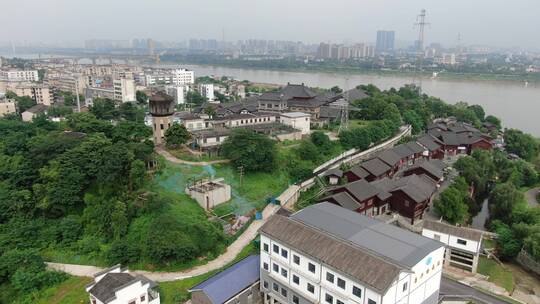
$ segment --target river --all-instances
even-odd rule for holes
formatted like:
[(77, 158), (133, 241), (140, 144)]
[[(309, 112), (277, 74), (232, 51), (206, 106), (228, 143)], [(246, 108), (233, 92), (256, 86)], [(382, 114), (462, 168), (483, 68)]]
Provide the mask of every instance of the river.
[[(538, 119), (540, 111), (540, 84), (527, 84), (516, 82), (468, 80), (424, 79), (422, 83), (422, 89), (427, 94), (438, 97), (450, 103), (464, 101), (469, 103), (482, 105), (488, 114), (492, 114), (501, 118), (505, 127), (517, 128), (540, 137), (540, 123)], [(234, 68), (223, 67), (190, 65), (181, 66), (195, 71), (196, 76), (212, 75), (231, 76), (236, 79), (256, 82), (282, 84), (290, 83), (304, 83), (309, 86), (328, 88), (337, 85), (343, 88), (351, 88), (359, 84), (367, 84), (371, 83), (383, 89), (396, 88), (412, 82), (412, 78), (403, 76), (382, 76), (371, 74), (345, 74), (318, 72), (292, 72), (269, 70)]]

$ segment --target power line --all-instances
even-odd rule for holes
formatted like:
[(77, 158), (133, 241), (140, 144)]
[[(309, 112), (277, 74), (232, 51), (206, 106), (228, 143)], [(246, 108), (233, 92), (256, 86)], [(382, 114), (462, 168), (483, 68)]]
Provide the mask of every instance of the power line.
[(421, 71), (423, 65), (424, 55), (424, 39), (425, 27), (431, 24), (426, 22), (426, 10), (422, 9), (420, 13), (417, 17), (417, 22), (413, 25), (419, 29), (417, 44), (417, 62), (415, 68), (413, 84), (419, 87), (420, 91), (422, 87), (422, 80), (420, 75), (417, 74)]

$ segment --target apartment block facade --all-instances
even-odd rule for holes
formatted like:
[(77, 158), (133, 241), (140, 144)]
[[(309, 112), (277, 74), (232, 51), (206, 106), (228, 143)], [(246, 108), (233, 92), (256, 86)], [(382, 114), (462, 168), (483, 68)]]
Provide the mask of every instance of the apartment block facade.
[(440, 243), (328, 203), (321, 203), (302, 210), (290, 216), (274, 215), (261, 229), (261, 273), (260, 284), (265, 304), (284, 303), (302, 304), (307, 303), (346, 304), (374, 304), (437, 303), (444, 256), (444, 246)]

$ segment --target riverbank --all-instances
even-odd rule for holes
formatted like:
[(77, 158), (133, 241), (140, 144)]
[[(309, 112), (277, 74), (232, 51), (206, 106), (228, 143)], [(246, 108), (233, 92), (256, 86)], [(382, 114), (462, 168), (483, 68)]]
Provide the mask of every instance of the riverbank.
[(161, 64), (194, 65), (213, 67), (219, 67), (245, 69), (260, 70), (291, 72), (302, 72), (336, 74), (342, 74), (365, 75), (377, 76), (410, 77), (412, 83), (412, 78), (417, 77), (424, 79), (459, 80), (482, 81), (519, 82), (523, 83), (527, 81), (531, 84), (540, 84), (540, 74), (522, 75), (498, 74), (472, 73), (467, 73), (443, 72), (437, 71), (437, 75), (434, 79), (432, 71), (426, 72), (426, 71), (418, 73), (413, 71), (393, 70), (376, 70), (348, 67), (331, 67), (311, 66), (307, 65), (299, 67), (274, 67), (252, 65), (234, 62), (228, 63), (229, 62), (209, 63), (190, 61), (162, 61)]

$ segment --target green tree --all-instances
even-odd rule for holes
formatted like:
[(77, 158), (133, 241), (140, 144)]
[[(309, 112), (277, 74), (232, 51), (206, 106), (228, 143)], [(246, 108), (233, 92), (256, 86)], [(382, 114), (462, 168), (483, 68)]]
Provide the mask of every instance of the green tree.
[(472, 105), (468, 106), (468, 109), (473, 111), (475, 113), (476, 117), (479, 121), (484, 121), (485, 117), (485, 112), (482, 106), (478, 105)]
[(110, 120), (114, 119), (118, 117), (118, 113), (116, 109), (116, 106), (114, 101), (108, 98), (94, 98), (92, 107), (90, 105), (90, 112), (95, 115), (96, 118), (106, 120)]
[(147, 104), (148, 100), (148, 98), (147, 94), (143, 91), (137, 90), (136, 93), (136, 99), (137, 103), (142, 104)]
[(222, 146), (222, 152), (224, 156), (231, 160), (236, 167), (243, 167), (245, 171), (252, 171), (270, 172), (275, 169), (277, 150), (275, 142), (266, 136), (247, 129), (234, 129), (229, 137), (225, 141)]
[(516, 189), (515, 186), (509, 183), (502, 184), (498, 184), (491, 192), (489, 196), (490, 218), (494, 219), (498, 219), (505, 223), (510, 223), (511, 215), (514, 208), (522, 198), (523, 194)]
[(328, 136), (323, 132), (321, 131), (313, 131), (310, 135), (310, 139), (313, 144), (324, 154), (327, 154), (331, 152), (332, 148), (332, 143)]
[(506, 145), (506, 150), (510, 153), (514, 153), (526, 160), (530, 161), (538, 155), (539, 150), (539, 146), (537, 142), (534, 137), (519, 130), (515, 129), (507, 129), (504, 134), (504, 138)]
[(342, 90), (339, 86), (332, 86), (334, 87), (330, 88), (330, 90), (332, 93), (339, 94), (343, 92), (343, 88)]
[(403, 114), (403, 118), (404, 122), (411, 125), (413, 134), (418, 134), (423, 131), (424, 127), (424, 123), (421, 117), (413, 110), (408, 110)]
[(499, 131), (501, 128), (501, 123), (500, 119), (492, 115), (489, 115), (485, 117), (485, 121), (494, 124), (497, 128)]
[(440, 196), (435, 200), (434, 205), (436, 212), (440, 215), (446, 220), (453, 224), (458, 223), (463, 223), (468, 215), (468, 206), (465, 201), (466, 194), (463, 193), (454, 187), (450, 187), (440, 193)]
[(165, 138), (167, 147), (177, 148), (178, 147), (188, 142), (188, 141), (191, 137), (191, 135), (184, 125), (176, 123), (175, 123), (170, 127), (169, 127), (165, 133)]
[(21, 97), (16, 97), (16, 101), (19, 113), (21, 113), (34, 106), (37, 104), (35, 100), (30, 97), (26, 96), (19, 96)]

